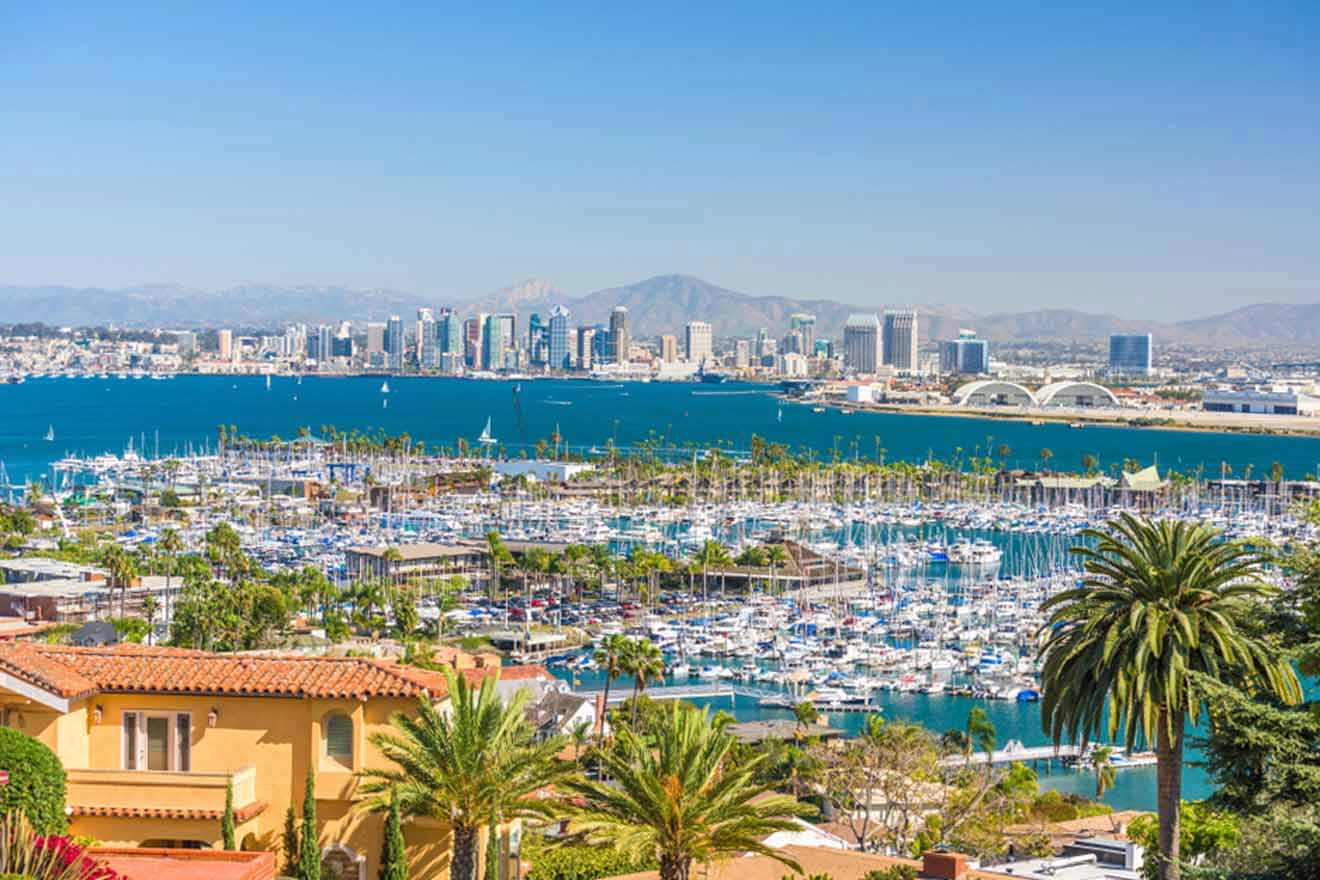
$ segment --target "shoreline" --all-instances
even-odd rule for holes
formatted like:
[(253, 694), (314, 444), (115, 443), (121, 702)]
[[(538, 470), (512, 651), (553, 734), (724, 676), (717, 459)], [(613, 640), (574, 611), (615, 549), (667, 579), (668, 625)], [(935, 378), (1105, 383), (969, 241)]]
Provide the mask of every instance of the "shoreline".
[[(1100, 427), (1256, 436), (1297, 437), (1320, 438), (1320, 418), (1193, 411), (1182, 411), (1176, 417), (1129, 414), (1127, 410), (1055, 409), (1044, 411), (1010, 407), (998, 408), (916, 405), (889, 403), (856, 403), (827, 399), (806, 399), (777, 394), (778, 400), (799, 405), (822, 406), (837, 410), (849, 410), (853, 413), (884, 413), (902, 415), (918, 415), (1039, 424), (1043, 423)], [(1184, 418), (1190, 415), (1205, 416), (1204, 420)], [(1162, 421), (1143, 422), (1142, 419), (1158, 419)]]

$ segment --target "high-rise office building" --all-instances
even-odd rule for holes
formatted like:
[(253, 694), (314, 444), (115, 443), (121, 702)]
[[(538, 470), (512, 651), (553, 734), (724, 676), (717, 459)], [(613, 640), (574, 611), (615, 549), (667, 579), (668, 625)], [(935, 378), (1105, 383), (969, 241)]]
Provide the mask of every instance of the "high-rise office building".
[(1115, 334), (1110, 336), (1109, 345), (1109, 372), (1116, 374), (1143, 375), (1149, 374), (1153, 368), (1153, 345), (1152, 334)]
[(503, 369), (505, 361), (505, 353), (507, 346), (504, 336), (504, 332), (507, 325), (502, 315), (487, 315), (483, 332), (483, 363), (486, 370), (497, 371)]
[(197, 340), (196, 333), (191, 331), (178, 331), (173, 334), (178, 353), (182, 357), (188, 357), (194, 355), (197, 349)]
[(780, 353), (794, 353), (805, 354), (806, 352), (802, 331), (797, 329), (791, 329), (783, 338), (779, 349)]
[(847, 370), (860, 374), (875, 374), (881, 363), (881, 328), (879, 318), (873, 314), (854, 314), (847, 319), (844, 329), (844, 365)]
[(479, 370), (485, 368), (484, 357), (484, 336), (487, 315), (483, 312), (467, 319), (463, 322), (464, 354), (466, 363), (469, 368)]
[(576, 340), (576, 355), (578, 368), (584, 370), (590, 370), (595, 362), (595, 338), (598, 332), (595, 326), (581, 326), (577, 329)]
[(613, 364), (624, 364), (628, 363), (631, 340), (629, 334), (627, 309), (622, 306), (615, 306), (610, 315), (608, 345), (609, 359)]
[(757, 333), (755, 349), (755, 356), (759, 359), (764, 358), (774, 353), (771, 347), (769, 333), (767, 328), (760, 328)]
[(543, 322), (539, 313), (534, 313), (529, 317), (527, 335), (527, 351), (530, 362), (535, 365), (548, 364), (549, 358), (548, 343), (548, 322)]
[(690, 363), (701, 364), (713, 357), (712, 327), (708, 322), (700, 321), (687, 322), (685, 330), (685, 352), (686, 358)]
[(501, 313), (495, 316), (498, 320), (500, 331), (500, 339), (499, 356), (495, 366), (488, 365), (487, 369), (513, 369), (517, 367), (516, 358), (518, 346), (516, 326), (517, 322), (515, 314)]
[(334, 328), (327, 324), (318, 325), (316, 336), (316, 350), (312, 356), (316, 359), (320, 368), (325, 369), (334, 358)]
[(418, 308), (416, 331), (416, 354), (419, 366), (423, 370), (437, 369), (439, 365), (439, 353), (436, 322), (431, 308)]
[(894, 367), (896, 371), (916, 372), (918, 368), (918, 321), (917, 312), (911, 309), (885, 310), (882, 346), (882, 363)]
[(369, 361), (382, 362), (385, 351), (386, 323), (380, 322), (369, 322), (366, 326), (366, 353)]
[(965, 374), (972, 375), (989, 372), (988, 341), (976, 338), (975, 330), (961, 330), (957, 339), (941, 341), (940, 348), (940, 372), (947, 374)]
[(816, 316), (812, 314), (799, 312), (789, 315), (789, 332), (796, 331), (801, 334), (801, 347), (797, 350), (809, 357), (814, 349)]
[(569, 324), (571, 317), (570, 311), (561, 305), (557, 305), (552, 308), (547, 326), (547, 337), (548, 363), (551, 370), (567, 370), (572, 368), (572, 354), (570, 342), (570, 329)]
[(231, 330), (227, 329), (221, 329), (217, 331), (218, 356), (220, 360), (225, 361), (232, 360), (234, 356), (233, 335)]
[(453, 309), (443, 308), (440, 312), (436, 330), (440, 369), (447, 374), (459, 374), (464, 358), (463, 330), (461, 318)]
[(750, 366), (751, 346), (749, 340), (740, 338), (735, 341), (734, 354), (734, 364), (737, 369), (745, 369)]
[(672, 363), (676, 362), (678, 358), (676, 337), (672, 335), (662, 335), (660, 338), (660, 359), (662, 363)]
[(403, 325), (401, 317), (397, 315), (393, 315), (388, 318), (386, 333), (386, 345), (387, 363), (390, 370), (399, 371), (403, 370), (405, 355), (405, 342)]

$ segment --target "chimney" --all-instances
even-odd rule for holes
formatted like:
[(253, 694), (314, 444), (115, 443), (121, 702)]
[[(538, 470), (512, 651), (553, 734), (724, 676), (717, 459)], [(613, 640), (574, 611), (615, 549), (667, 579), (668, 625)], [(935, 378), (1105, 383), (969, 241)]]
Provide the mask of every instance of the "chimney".
[(965, 854), (937, 851), (931, 850), (922, 855), (922, 876), (944, 880), (960, 880), (968, 873), (967, 860)]

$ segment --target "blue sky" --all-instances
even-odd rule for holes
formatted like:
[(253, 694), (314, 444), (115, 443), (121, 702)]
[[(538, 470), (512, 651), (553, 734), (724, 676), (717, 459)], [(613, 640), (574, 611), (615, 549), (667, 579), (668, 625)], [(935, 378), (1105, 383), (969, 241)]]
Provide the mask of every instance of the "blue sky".
[(986, 312), (1057, 305), (1163, 318), (1196, 315), (1257, 301), (1320, 302), (1320, 5), (1312, 2), (1123, 4), (1104, 12), (1007, 1), (994, 4), (483, 4), (459, 5), (321, 4), (6, 4), (0, 19), (0, 283), (108, 286), (171, 282), (214, 288), (247, 281), (402, 288), (443, 300), (469, 298), (534, 275), (578, 294), (666, 272), (688, 272), (745, 292), (840, 299), (861, 304), (958, 302)]

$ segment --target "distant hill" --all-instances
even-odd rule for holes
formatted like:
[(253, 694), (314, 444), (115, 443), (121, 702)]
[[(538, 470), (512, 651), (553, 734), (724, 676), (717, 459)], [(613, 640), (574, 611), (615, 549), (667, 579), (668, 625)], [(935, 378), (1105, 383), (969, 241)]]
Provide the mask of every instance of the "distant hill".
[[(801, 311), (817, 315), (818, 336), (838, 336), (849, 314), (878, 310), (829, 300), (749, 294), (731, 290), (689, 275), (671, 273), (575, 297), (550, 282), (533, 278), (466, 302), (446, 303), (438, 297), (384, 289), (365, 290), (339, 287), (248, 285), (217, 291), (162, 285), (118, 289), (0, 286), (0, 323), (35, 322), (79, 326), (114, 324), (137, 327), (276, 327), (283, 323), (382, 320), (392, 313), (411, 317), (418, 307), (451, 304), (465, 314), (515, 312), (522, 327), (533, 312), (546, 316), (556, 303), (571, 309), (574, 323), (605, 323), (614, 306), (626, 306), (634, 336), (680, 334), (686, 321), (709, 320), (717, 337), (752, 336), (764, 326), (776, 337), (785, 331), (790, 313)], [(1128, 320), (1114, 315), (1065, 309), (979, 314), (963, 306), (917, 305), (923, 339), (948, 338), (967, 326), (991, 341), (1101, 341), (1113, 332), (1152, 332), (1159, 340), (1217, 345), (1320, 344), (1320, 305), (1265, 304), (1244, 307), (1219, 315), (1170, 323)]]

